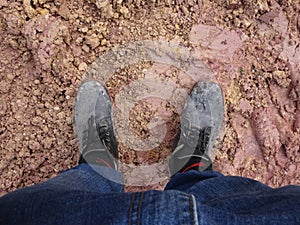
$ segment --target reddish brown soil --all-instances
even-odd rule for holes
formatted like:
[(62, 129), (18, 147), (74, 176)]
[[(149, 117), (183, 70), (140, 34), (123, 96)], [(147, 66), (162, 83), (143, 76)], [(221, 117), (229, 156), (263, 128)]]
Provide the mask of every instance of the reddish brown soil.
[[(76, 138), (73, 129), (73, 116), (74, 98), (78, 87), (85, 78), (85, 73), (93, 62), (107, 51), (122, 44), (144, 40), (163, 40), (176, 42), (192, 51), (197, 58), (203, 60), (212, 73), (210, 78), (219, 82), (224, 92), (226, 109), (223, 142), (217, 149), (214, 163), (217, 170), (225, 174), (246, 176), (263, 182), (273, 187), (277, 187), (288, 184), (300, 184), (300, 40), (300, 1), (255, 0), (251, 1), (220, 0), (212, 1), (188, 0), (149, 1), (131, 0), (90, 0), (84, 1), (74, 0), (68, 1), (30, 0), (16, 1), (0, 0), (0, 148), (0, 195), (24, 186), (40, 182), (56, 175), (61, 171), (76, 165), (79, 154)], [(169, 155), (178, 122), (178, 114), (172, 105), (158, 98), (149, 98), (136, 104), (129, 117), (129, 125), (137, 137), (147, 138), (151, 135), (157, 135), (161, 129), (161, 123), (153, 120), (158, 114), (163, 118), (167, 128), (167, 134), (159, 146), (147, 152), (135, 151), (120, 142), (120, 160), (126, 165), (122, 167), (128, 184), (137, 185), (137, 181), (148, 179), (141, 188), (127, 186), (127, 190), (146, 190), (150, 188), (162, 188), (166, 182), (167, 174), (165, 166), (161, 166), (156, 170), (148, 169), (144, 175), (135, 171), (129, 165), (149, 165), (160, 162)], [(175, 68), (152, 62), (140, 62), (120, 70), (105, 83), (114, 98), (122, 88), (138, 79), (159, 74), (162, 79), (172, 81), (188, 91), (194, 82)], [(150, 121), (155, 133), (147, 129)], [(156, 179), (154, 175), (163, 179)]]

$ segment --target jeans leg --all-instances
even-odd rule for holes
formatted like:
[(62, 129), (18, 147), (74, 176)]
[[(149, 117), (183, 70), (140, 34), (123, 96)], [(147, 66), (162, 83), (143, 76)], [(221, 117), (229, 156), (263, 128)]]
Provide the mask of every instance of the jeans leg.
[[(106, 219), (105, 215), (113, 215), (118, 212), (124, 207), (129, 207), (130, 201), (130, 196), (126, 196), (123, 191), (122, 176), (119, 172), (106, 167), (98, 166), (91, 166), (87, 164), (83, 164), (66, 171), (55, 177), (44, 182), (31, 186), (19, 189), (0, 198), (0, 224), (28, 224), (32, 225), (39, 224), (101, 224), (101, 220), (105, 224), (110, 224), (109, 220), (114, 220), (108, 216)], [(127, 214), (123, 216), (122, 214), (115, 220), (126, 221)]]
[(185, 173), (180, 173), (174, 176), (166, 187), (166, 190), (179, 190), (195, 196), (196, 200), (198, 216), (200, 224), (300, 224), (300, 210), (300, 186), (287, 186), (275, 189), (269, 187), (257, 181), (248, 178), (229, 176), (224, 176), (220, 173), (209, 171), (202, 172), (196, 171), (189, 171)]
[(73, 168), (65, 171), (64, 171), (59, 175), (53, 178), (41, 183), (32, 186), (17, 190), (17, 191), (21, 191), (24, 189), (31, 189), (33, 192), (39, 190), (66, 191), (85, 191), (97, 193), (112, 193), (123, 192), (123, 180), (122, 175), (118, 172), (112, 169), (106, 167), (93, 165), (81, 164)]

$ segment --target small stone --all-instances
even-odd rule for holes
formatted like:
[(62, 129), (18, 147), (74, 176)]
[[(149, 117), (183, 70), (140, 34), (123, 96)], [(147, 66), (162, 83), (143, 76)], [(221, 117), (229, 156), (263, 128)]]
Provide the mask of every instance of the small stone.
[(44, 133), (48, 133), (49, 132), (49, 128), (46, 126), (44, 124), (42, 128)]
[(31, 58), (31, 53), (28, 51), (27, 51), (23, 53), (22, 58), (24, 62), (28, 62)]
[(38, 10), (39, 13), (44, 16), (45, 15), (49, 14), (49, 11), (46, 9), (42, 9)]
[(65, 118), (65, 113), (63, 112), (59, 112), (57, 115), (58, 118), (61, 119)]
[(273, 71), (272, 75), (274, 79), (277, 83), (279, 85), (283, 87), (288, 87), (291, 81), (289, 77), (288, 78), (288, 73), (285, 72), (285, 71), (275, 70), (277, 71)]
[(119, 13), (114, 13), (113, 18), (118, 19), (119, 17)]
[(245, 20), (243, 21), (245, 26), (248, 27), (252, 24), (249, 20)]
[(269, 7), (267, 1), (263, 0), (258, 0), (259, 9), (263, 11), (269, 11)]
[(106, 45), (107, 41), (106, 39), (102, 39), (101, 42), (101, 46), (102, 46)]
[(76, 44), (78, 45), (82, 43), (83, 42), (83, 38), (82, 37), (78, 37), (75, 41)]
[(40, 84), (40, 82), (37, 78), (35, 81), (34, 79), (34, 84), (36, 84), (36, 85)]
[(10, 73), (6, 75), (8, 76), (7, 77), (9, 80), (13, 80), (15, 76), (16, 75), (14, 75)]
[(32, 90), (34, 91), (32, 92), (34, 96), (39, 96), (41, 93), (39, 89), (34, 89), (36, 90)]
[(82, 29), (81, 27), (81, 32), (86, 33), (88, 32), (88, 28), (87, 27), (83, 27)]
[(82, 48), (87, 54), (90, 50), (90, 49), (85, 43), (82, 47)]
[(70, 11), (68, 7), (67, 1), (63, 1), (63, 2), (60, 6), (58, 12), (58, 14), (64, 18), (64, 19), (68, 19), (70, 15)]
[(29, 18), (32, 18), (37, 15), (37, 13), (35, 9), (31, 6), (31, 1), (29, 0), (24, 0), (23, 3), (23, 7), (26, 14)]
[(111, 18), (113, 17), (115, 13), (114, 13), (112, 4), (109, 4), (102, 9), (103, 11), (103, 16), (106, 18)]
[(172, 0), (165, 0), (165, 5), (167, 6), (171, 6), (172, 4)]
[(79, 70), (81, 71), (85, 71), (88, 67), (88, 66), (85, 62), (81, 62), (78, 67)]
[(57, 111), (61, 110), (60, 109), (60, 107), (59, 106), (55, 106), (53, 109)]
[(46, 0), (38, 0), (38, 1), (42, 6), (45, 2), (46, 4)]
[(66, 123), (69, 125), (70, 125), (74, 122), (73, 121), (72, 117), (67, 117), (66, 119)]
[(93, 49), (94, 49), (100, 45), (100, 43), (99, 39), (96, 34), (92, 34), (91, 36), (86, 37), (86, 44), (88, 45)]
[(51, 138), (50, 137), (46, 137), (43, 141), (43, 144), (44, 148), (48, 149), (51, 148), (52, 142)]
[(127, 7), (123, 6), (120, 8), (120, 13), (125, 17), (127, 17), (129, 13), (129, 11)]
[(181, 9), (185, 16), (188, 16), (189, 14), (189, 10), (184, 6), (182, 6)]
[(35, 141), (31, 141), (29, 145), (29, 148), (35, 151), (39, 150), (40, 148), (40, 144), (39, 143)]
[(109, 1), (107, 0), (96, 0), (96, 5), (98, 9), (100, 9), (106, 7), (109, 3)]

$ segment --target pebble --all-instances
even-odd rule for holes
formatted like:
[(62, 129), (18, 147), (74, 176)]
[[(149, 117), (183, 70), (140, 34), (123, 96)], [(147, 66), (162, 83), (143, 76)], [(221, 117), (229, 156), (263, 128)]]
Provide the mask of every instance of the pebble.
[(103, 8), (103, 16), (106, 18), (110, 18), (114, 17), (114, 13), (115, 14), (113, 10), (112, 4), (109, 4), (104, 7)]
[(96, 5), (98, 9), (100, 9), (108, 5), (109, 3), (109, 1), (107, 0), (96, 0)]
[(93, 49), (94, 49), (100, 45), (100, 43), (99, 39), (96, 34), (92, 34), (91, 36), (86, 37), (86, 44), (88, 45)]
[(24, 0), (23, 3), (24, 10), (26, 14), (29, 18), (31, 18), (35, 17), (37, 13), (33, 7), (32, 9), (31, 2), (30, 0)]
[(75, 41), (76, 44), (78, 45), (82, 43), (83, 39), (82, 37), (78, 37)]
[(85, 62), (81, 62), (78, 67), (79, 70), (81, 71), (85, 71), (88, 67), (88, 66)]
[(88, 47), (85, 43), (82, 47), (82, 48), (87, 54), (90, 50), (89, 45)]
[(34, 84), (38, 84), (36, 85), (40, 84), (40, 82), (37, 78), (35, 81), (34, 79)]
[(123, 16), (124, 14), (124, 17), (127, 17), (129, 13), (129, 11), (127, 7), (123, 6), (120, 8), (120, 12)]
[(88, 32), (88, 28), (87, 27), (83, 27), (82, 29), (81, 27), (81, 32), (86, 33)]
[(189, 16), (189, 10), (184, 6), (182, 6), (181, 9), (185, 16)]
[(7, 73), (7, 77), (9, 80), (13, 80), (15, 76), (13, 74), (9, 73), (8, 75)]
[(106, 39), (102, 39), (101, 42), (101, 46), (102, 46), (106, 45), (107, 41)]

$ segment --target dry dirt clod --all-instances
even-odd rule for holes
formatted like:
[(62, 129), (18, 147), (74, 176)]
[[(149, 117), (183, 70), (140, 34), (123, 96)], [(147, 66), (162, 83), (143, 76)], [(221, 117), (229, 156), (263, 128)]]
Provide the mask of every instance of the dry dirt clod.
[(109, 4), (101, 8), (102, 10), (102, 14), (104, 18), (108, 18), (109, 19), (114, 17), (115, 13), (113, 9), (113, 8), (112, 4)]
[(291, 81), (289, 77), (288, 79), (288, 75), (287, 72), (283, 71), (275, 70), (277, 71), (273, 71), (272, 76), (273, 74), (273, 77), (278, 84), (279, 85), (283, 87), (288, 87)]
[(90, 52), (90, 49), (88, 45), (84, 44), (82, 47), (82, 48), (86, 53)]
[(88, 65), (84, 62), (83, 62), (79, 64), (78, 69), (81, 71), (85, 71), (88, 67)]
[(93, 49), (97, 48), (100, 44), (100, 42), (98, 36), (95, 34), (90, 35), (92, 36), (87, 36), (86, 39), (85, 43), (91, 47)]
[(189, 16), (189, 14), (190, 14), (188, 9), (186, 8), (188, 7), (182, 6), (181, 9), (185, 16)]
[(127, 7), (123, 6), (120, 8), (120, 12), (126, 19), (128, 17), (129, 13), (129, 11)]
[(62, 4), (59, 5), (59, 7), (58, 14), (64, 18), (65, 19), (69, 19), (70, 13), (70, 11), (68, 7), (67, 1), (63, 1)]
[(98, 9), (101, 9), (105, 7), (109, 4), (109, 0), (96, 0), (95, 3)]
[(32, 8), (31, 4), (31, 0), (23, 0), (23, 5), (26, 15), (30, 18), (32, 18), (37, 15), (37, 13), (35, 9), (33, 8)]

